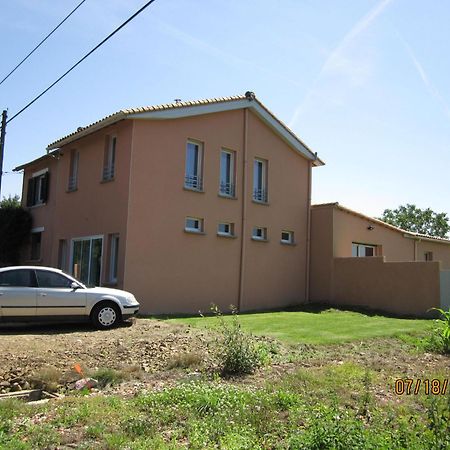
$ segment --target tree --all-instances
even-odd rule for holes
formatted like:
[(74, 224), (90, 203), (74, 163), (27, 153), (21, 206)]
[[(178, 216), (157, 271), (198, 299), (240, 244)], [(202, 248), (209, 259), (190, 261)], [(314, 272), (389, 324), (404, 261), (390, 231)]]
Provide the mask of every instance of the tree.
[(14, 197), (4, 198), (0, 203), (0, 266), (5, 265), (15, 265), (20, 263), (20, 253), (23, 246), (28, 240), (30, 236), (32, 221), (30, 213), (21, 206), (18, 195)]
[(384, 210), (383, 214), (380, 220), (405, 230), (416, 233), (445, 238), (450, 229), (449, 220), (446, 213), (437, 213), (428, 208), (423, 210), (412, 204), (406, 204), (406, 206), (400, 206), (396, 209), (392, 210), (388, 209)]

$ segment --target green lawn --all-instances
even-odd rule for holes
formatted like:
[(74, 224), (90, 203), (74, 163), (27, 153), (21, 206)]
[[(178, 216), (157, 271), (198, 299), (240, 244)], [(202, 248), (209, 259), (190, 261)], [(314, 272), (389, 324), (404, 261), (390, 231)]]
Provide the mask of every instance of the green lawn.
[[(313, 312), (293, 311), (244, 314), (239, 316), (240, 323), (244, 329), (256, 335), (264, 335), (273, 337), (289, 343), (328, 344), (361, 340), (378, 337), (386, 337), (407, 334), (417, 334), (427, 332), (432, 326), (432, 321), (415, 319), (401, 319), (381, 316), (367, 315), (355, 312), (330, 309), (320, 312)], [(170, 319), (168, 321), (189, 324), (193, 326), (211, 328), (218, 324), (218, 317), (191, 317)], [(230, 320), (230, 316), (224, 316), (225, 320)]]

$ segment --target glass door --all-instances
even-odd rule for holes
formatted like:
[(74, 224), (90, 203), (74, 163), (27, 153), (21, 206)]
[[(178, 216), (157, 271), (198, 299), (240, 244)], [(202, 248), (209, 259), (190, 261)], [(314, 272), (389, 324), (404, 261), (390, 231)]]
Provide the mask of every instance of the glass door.
[(72, 266), (71, 264), (72, 273), (75, 277), (88, 286), (99, 286), (101, 273), (102, 249), (103, 237), (90, 237), (88, 238), (73, 239), (72, 244)]

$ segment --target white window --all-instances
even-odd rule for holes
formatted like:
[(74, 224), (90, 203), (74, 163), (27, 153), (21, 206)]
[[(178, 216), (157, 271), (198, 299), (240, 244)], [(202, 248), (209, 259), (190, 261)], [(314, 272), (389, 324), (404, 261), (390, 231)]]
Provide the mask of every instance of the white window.
[(267, 228), (261, 227), (254, 227), (252, 233), (252, 239), (257, 240), (266, 241), (267, 239)]
[(376, 245), (361, 244), (357, 243), (352, 243), (352, 256), (355, 257), (369, 257), (376, 256)]
[(190, 217), (185, 218), (185, 231), (190, 232), (197, 233), (199, 233), (203, 232), (203, 219)]
[(109, 276), (110, 282), (117, 282), (118, 267), (119, 251), (119, 234), (115, 234), (110, 236), (110, 257), (109, 272)]
[(68, 191), (72, 191), (77, 189), (78, 179), (79, 157), (79, 152), (76, 150), (72, 150), (71, 153), (70, 167), (70, 171), (68, 183)]
[(203, 145), (200, 143), (192, 141), (188, 141), (186, 148), (186, 154), (185, 187), (190, 189), (199, 190), (203, 189), (202, 169), (203, 163)]
[(218, 229), (217, 234), (220, 236), (234, 236), (234, 225), (233, 223), (229, 223), (223, 222), (218, 224)]
[(281, 233), (281, 242), (287, 244), (293, 244), (294, 242), (294, 232), (290, 231), (283, 230)]
[(77, 278), (82, 282), (90, 286), (100, 286), (101, 282), (101, 272), (103, 245), (103, 236), (93, 236), (91, 237), (77, 238), (72, 240), (71, 257), (71, 271), (75, 278)]
[(427, 251), (426, 253), (425, 251), (424, 258), (425, 256), (425, 261), (433, 261), (433, 252), (431, 251)]
[(227, 150), (222, 150), (220, 158), (220, 183), (219, 190), (220, 194), (225, 196), (234, 197), (235, 195), (235, 152)]
[(268, 201), (267, 182), (267, 161), (260, 159), (254, 159), (253, 182), (253, 200), (264, 203)]
[(63, 239), (61, 239), (60, 241), (59, 239), (58, 254), (58, 268), (62, 269), (63, 270), (67, 270), (67, 261), (68, 257), (67, 248), (67, 240)]
[(117, 140), (115, 136), (109, 136), (107, 139), (107, 145), (105, 149), (105, 153), (103, 171), (103, 180), (105, 181), (112, 180), (115, 175), (115, 168), (116, 146), (116, 142)]

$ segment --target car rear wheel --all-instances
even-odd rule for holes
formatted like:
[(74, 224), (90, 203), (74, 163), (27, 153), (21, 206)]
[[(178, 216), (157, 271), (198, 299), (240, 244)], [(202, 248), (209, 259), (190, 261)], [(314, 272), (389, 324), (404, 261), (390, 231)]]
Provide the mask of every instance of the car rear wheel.
[(94, 325), (98, 328), (102, 329), (106, 329), (111, 328), (117, 325), (121, 319), (120, 311), (118, 307), (114, 304), (110, 302), (105, 302), (99, 304), (95, 306), (92, 312), (91, 318)]

